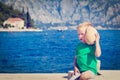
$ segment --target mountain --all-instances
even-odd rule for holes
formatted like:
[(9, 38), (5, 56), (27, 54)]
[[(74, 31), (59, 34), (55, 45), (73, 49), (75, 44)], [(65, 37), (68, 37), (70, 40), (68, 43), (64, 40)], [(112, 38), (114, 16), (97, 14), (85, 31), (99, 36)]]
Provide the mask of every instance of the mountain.
[(35, 21), (36, 25), (43, 27), (48, 26), (76, 26), (80, 23), (85, 21), (89, 21), (93, 23), (93, 24), (97, 26), (100, 25), (105, 27), (109, 27), (116, 28), (120, 27), (120, 0), (0, 0), (1, 2), (14, 7), (14, 9), (19, 9), (21, 12), (23, 8), (24, 8), (26, 12), (28, 7), (29, 11), (29, 12), (32, 18)]

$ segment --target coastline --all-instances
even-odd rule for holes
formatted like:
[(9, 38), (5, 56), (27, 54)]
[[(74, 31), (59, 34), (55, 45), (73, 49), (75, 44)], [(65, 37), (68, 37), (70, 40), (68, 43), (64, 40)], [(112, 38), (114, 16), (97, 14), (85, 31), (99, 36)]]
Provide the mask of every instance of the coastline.
[(43, 30), (41, 29), (18, 29), (14, 28), (6, 29), (0, 28), (0, 32), (21, 32), (32, 31), (41, 32)]
[[(27, 29), (23, 29), (11, 28), (6, 29), (0, 28), (0, 32), (42, 32), (44, 30), (40, 29), (32, 29), (34, 28)], [(95, 28), (98, 30), (120, 30), (120, 29), (99, 29)], [(59, 31), (65, 31), (63, 30), (55, 29)], [(74, 28), (73, 30), (75, 30)], [(50, 30), (50, 29), (49, 28), (49, 30)], [(52, 29), (51, 28), (51, 30), (52, 30)]]
[[(67, 80), (68, 76), (68, 73), (0, 73), (0, 80)], [(96, 78), (91, 80), (120, 80), (120, 75), (119, 77), (120, 73), (120, 70), (101, 70), (100, 72), (102, 75), (94, 77)]]

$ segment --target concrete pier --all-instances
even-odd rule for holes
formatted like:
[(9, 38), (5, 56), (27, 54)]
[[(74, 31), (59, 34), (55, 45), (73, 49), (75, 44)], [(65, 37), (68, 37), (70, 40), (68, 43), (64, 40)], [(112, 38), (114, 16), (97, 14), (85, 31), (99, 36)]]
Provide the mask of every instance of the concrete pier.
[[(0, 80), (67, 80), (68, 74), (69, 73), (0, 73)], [(96, 78), (92, 80), (120, 80), (120, 70), (102, 70), (100, 72), (102, 75), (94, 77)]]

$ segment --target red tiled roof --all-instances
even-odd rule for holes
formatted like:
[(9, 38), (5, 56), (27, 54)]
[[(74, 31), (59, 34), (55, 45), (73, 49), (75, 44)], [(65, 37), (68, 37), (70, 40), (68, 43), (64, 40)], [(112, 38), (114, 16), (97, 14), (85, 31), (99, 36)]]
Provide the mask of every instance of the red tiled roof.
[(21, 21), (25, 21), (23, 19), (19, 18), (9, 18), (6, 20), (10, 22)]

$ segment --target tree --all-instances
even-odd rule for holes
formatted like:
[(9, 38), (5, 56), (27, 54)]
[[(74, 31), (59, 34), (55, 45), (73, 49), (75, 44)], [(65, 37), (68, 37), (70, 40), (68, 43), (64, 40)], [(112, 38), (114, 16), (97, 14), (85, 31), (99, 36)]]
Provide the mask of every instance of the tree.
[(26, 26), (27, 28), (31, 28), (34, 27), (34, 20), (30, 18), (32, 17), (30, 16), (28, 8), (27, 7), (26, 19)]

